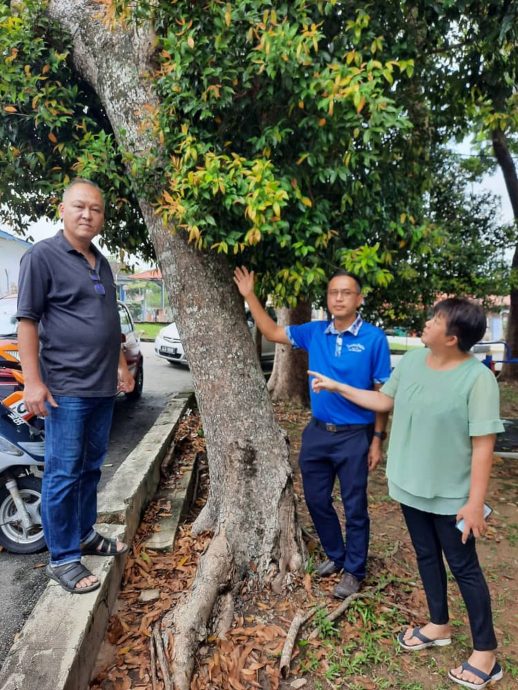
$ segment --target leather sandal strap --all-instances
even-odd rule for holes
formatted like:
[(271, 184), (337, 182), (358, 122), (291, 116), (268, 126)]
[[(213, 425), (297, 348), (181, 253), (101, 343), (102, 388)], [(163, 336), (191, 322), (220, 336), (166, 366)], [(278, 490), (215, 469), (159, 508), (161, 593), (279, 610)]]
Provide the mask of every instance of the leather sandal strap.
[(81, 545), (83, 550), (87, 550), (91, 553), (97, 552), (101, 554), (118, 555), (117, 541), (103, 536), (96, 532), (95, 531), (95, 536), (85, 544)]
[(51, 567), (54, 574), (67, 587), (71, 589), (75, 589), (78, 582), (85, 578), (91, 577), (92, 575), (91, 571), (80, 562), (74, 562), (64, 565)]

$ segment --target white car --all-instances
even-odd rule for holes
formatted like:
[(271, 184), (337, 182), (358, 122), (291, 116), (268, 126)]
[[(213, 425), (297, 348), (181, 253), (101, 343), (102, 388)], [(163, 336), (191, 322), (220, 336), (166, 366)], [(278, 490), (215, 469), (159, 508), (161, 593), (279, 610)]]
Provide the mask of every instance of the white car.
[(172, 364), (177, 364), (188, 365), (183, 346), (179, 337), (178, 330), (175, 323), (172, 323), (161, 329), (154, 342), (154, 348), (156, 356), (163, 358)]
[(17, 328), (18, 323), (16, 318), (17, 304), (17, 295), (11, 295), (0, 298), (0, 338), (16, 338)]
[[(500, 372), (502, 365), (502, 361), (504, 358), (504, 343), (501, 341), (480, 341), (471, 348), (471, 351), (477, 359), (486, 363), (486, 359), (489, 355), (493, 361), (493, 368), (495, 372)], [(404, 354), (409, 350), (424, 347), (424, 345), (420, 337), (398, 336), (387, 334), (390, 349), (391, 367), (394, 368), (399, 362)]]
[[(166, 360), (173, 365), (178, 364), (188, 366), (188, 364), (182, 343), (175, 323), (172, 323), (160, 330), (156, 338), (154, 344), (155, 355)], [(268, 341), (263, 337), (262, 340), (262, 347), (261, 364), (264, 369), (272, 369), (275, 352), (275, 344)], [(247, 315), (247, 323), (255, 339), (256, 330), (253, 321), (249, 315)]]

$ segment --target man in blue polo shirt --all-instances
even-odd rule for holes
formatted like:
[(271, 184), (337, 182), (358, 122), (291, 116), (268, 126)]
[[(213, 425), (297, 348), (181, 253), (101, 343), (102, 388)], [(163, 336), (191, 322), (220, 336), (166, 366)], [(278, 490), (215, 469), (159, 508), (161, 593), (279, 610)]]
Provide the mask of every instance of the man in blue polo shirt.
[[(317, 569), (318, 575), (325, 577), (343, 570), (342, 578), (333, 591), (334, 597), (344, 598), (358, 591), (361, 581), (365, 578), (370, 526), (367, 503), (367, 489), (368, 471), (374, 469), (381, 459), (382, 443), (385, 437), (386, 415), (373, 413), (348, 402), (342, 397), (324, 391), (316, 395), (310, 387), (312, 418), (302, 435), (302, 445), (299, 459), (306, 501), (327, 558)], [(380, 329), (363, 321), (357, 311), (363, 302), (360, 279), (340, 269), (328, 282), (327, 305), (332, 321), (315, 321), (285, 328), (277, 325), (264, 309), (254, 293), (254, 274), (243, 267), (235, 270), (234, 279), (241, 294), (247, 302), (258, 328), (268, 340), (306, 350), (309, 356), (309, 368), (358, 388), (369, 389), (380, 387), (390, 377), (390, 355), (386, 337)], [(345, 542), (339, 519), (332, 502), (332, 493), (336, 476), (339, 480), (346, 521), (346, 537)]]
[(65, 190), (59, 209), (64, 228), (53, 237), (35, 244), (21, 259), (17, 316), (19, 320), (18, 338), (21, 363), (25, 379), (24, 401), (28, 412), (45, 417), (45, 468), (43, 482), (41, 516), (50, 559), (45, 573), (71, 593), (86, 593), (101, 586), (99, 580), (81, 562), (81, 556), (89, 554), (104, 556), (121, 555), (128, 550), (127, 545), (100, 535), (94, 529), (97, 511), (96, 495), (101, 466), (107, 450), (114, 400), (117, 390), (131, 392), (134, 382), (121, 349), (121, 335), (115, 286), (109, 264), (91, 242), (101, 231), (104, 219), (104, 200), (100, 188), (91, 181), (77, 178)]

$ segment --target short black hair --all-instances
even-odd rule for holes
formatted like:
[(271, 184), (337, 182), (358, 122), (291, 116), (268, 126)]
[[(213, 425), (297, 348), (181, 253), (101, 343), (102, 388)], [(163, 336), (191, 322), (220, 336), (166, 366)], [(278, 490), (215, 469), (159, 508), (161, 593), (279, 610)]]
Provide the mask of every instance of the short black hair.
[(349, 277), (353, 279), (357, 283), (360, 293), (362, 290), (362, 281), (357, 275), (350, 272), (344, 269), (337, 269), (331, 276), (329, 279), (328, 284), (335, 278), (344, 276), (345, 277)]
[(86, 178), (76, 177), (71, 180), (66, 186), (63, 192), (62, 199), (63, 201), (68, 191), (74, 187), (78, 185), (87, 185), (92, 187), (98, 191), (103, 201), (103, 207), (105, 202), (104, 198), (104, 194), (102, 190), (99, 185), (95, 182)]
[(469, 299), (457, 297), (453, 297), (442, 300), (434, 305), (433, 311), (433, 315), (440, 314), (444, 315), (446, 322), (446, 335), (457, 337), (459, 349), (464, 352), (469, 351), (474, 344), (482, 339), (486, 331), (487, 324), (485, 313), (481, 305)]

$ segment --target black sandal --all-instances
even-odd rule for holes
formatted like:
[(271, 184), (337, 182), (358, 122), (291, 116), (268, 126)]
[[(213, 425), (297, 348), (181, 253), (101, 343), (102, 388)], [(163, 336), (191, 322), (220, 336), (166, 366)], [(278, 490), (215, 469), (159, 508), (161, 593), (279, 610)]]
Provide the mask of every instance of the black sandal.
[(129, 549), (128, 545), (123, 544), (123, 549), (117, 549), (117, 545), (122, 543), (117, 540), (106, 537), (104, 537), (95, 531), (95, 536), (85, 544), (82, 544), (80, 548), (81, 552), (81, 555), (115, 556), (119, 556), (126, 553)]
[(78, 561), (58, 566), (47, 565), (45, 571), (47, 576), (58, 583), (64, 589), (68, 592), (81, 594), (90, 592), (100, 587), (100, 582), (98, 581), (90, 585), (83, 587), (76, 587), (77, 583), (83, 579), (94, 575), (80, 562)]

